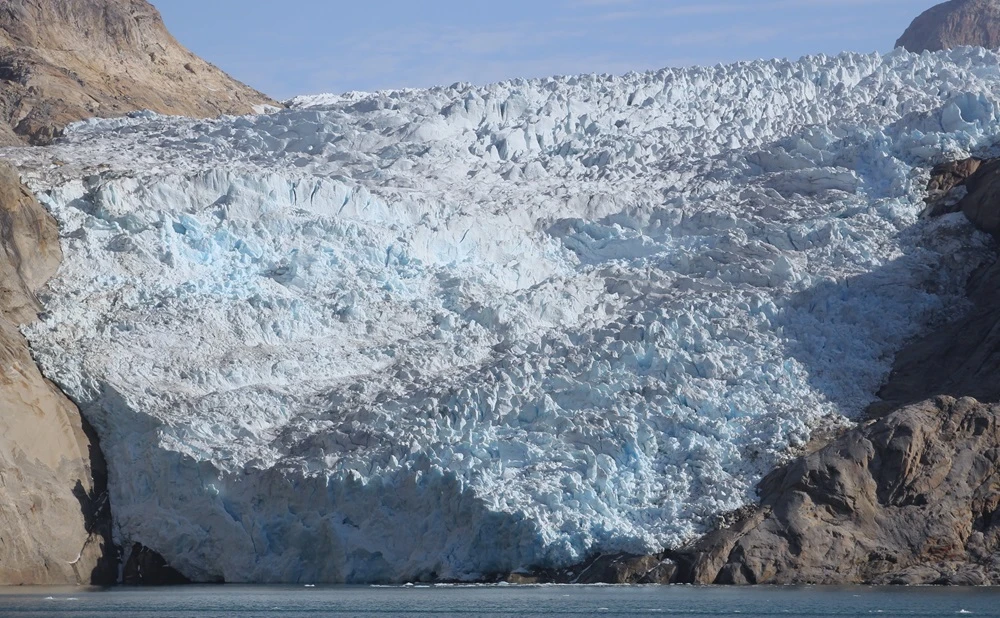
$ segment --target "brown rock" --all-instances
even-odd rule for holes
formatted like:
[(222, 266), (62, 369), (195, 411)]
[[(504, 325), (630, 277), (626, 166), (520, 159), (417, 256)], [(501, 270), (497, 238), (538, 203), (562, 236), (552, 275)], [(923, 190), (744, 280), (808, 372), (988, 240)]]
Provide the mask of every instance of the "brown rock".
[(937, 51), (960, 46), (977, 46), (993, 49), (1000, 48), (1000, 2), (996, 0), (952, 0), (933, 7), (917, 17), (896, 43), (896, 47), (903, 47), (912, 52)]
[(983, 162), (983, 160), (975, 158), (948, 162), (935, 166), (932, 170), (928, 188), (931, 193), (937, 191), (946, 193), (958, 185), (963, 183), (977, 171)]
[(928, 186), (928, 196), (924, 201), (929, 205), (924, 214), (931, 216), (938, 216), (957, 211), (959, 202), (969, 194), (966, 185), (967, 180), (979, 169), (983, 161), (977, 158), (970, 158), (962, 160), (944, 163), (934, 167), (931, 172), (931, 176)]
[(16, 325), (35, 319), (38, 303), (33, 293), (55, 273), (61, 258), (56, 224), (36, 200), (22, 186), (16, 173), (7, 165), (0, 162), (0, 584), (51, 584), (106, 583), (114, 580), (115, 556), (110, 537), (110, 518), (103, 465), (99, 449), (75, 406), (40, 374)]
[(0, 6), (0, 144), (14, 144), (22, 137), (33, 143), (47, 143), (71, 122), (95, 116), (110, 117), (141, 109), (198, 117), (250, 113), (255, 105), (274, 104), (268, 97), (236, 81), (186, 50), (168, 33), (157, 10), (144, 0), (8, 0)]
[(1000, 546), (1000, 408), (972, 400), (942, 397), (897, 411), (883, 419), (849, 432), (818, 452), (796, 460), (768, 475), (759, 486), (763, 516), (709, 536), (673, 556), (683, 565), (678, 580), (706, 584), (845, 584), (880, 583), (939, 584), (950, 583), (983, 584), (1000, 582), (1000, 573), (995, 556)]

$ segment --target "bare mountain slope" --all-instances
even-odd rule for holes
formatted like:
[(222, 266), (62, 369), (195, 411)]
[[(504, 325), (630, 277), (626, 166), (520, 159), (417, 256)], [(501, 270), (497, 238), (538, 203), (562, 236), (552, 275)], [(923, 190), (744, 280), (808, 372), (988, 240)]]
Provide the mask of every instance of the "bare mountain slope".
[(952, 0), (933, 7), (917, 17), (911, 25), (896, 43), (896, 47), (904, 47), (911, 52), (936, 51), (961, 46), (979, 46), (991, 49), (1000, 48), (1000, 0)]
[(0, 3), (0, 120), (0, 143), (17, 143), (21, 137), (38, 144), (48, 141), (68, 123), (94, 116), (109, 117), (140, 109), (191, 116), (211, 116), (248, 113), (259, 104), (274, 104), (264, 95), (235, 80), (182, 47), (166, 29), (157, 10), (145, 0), (7, 0)]

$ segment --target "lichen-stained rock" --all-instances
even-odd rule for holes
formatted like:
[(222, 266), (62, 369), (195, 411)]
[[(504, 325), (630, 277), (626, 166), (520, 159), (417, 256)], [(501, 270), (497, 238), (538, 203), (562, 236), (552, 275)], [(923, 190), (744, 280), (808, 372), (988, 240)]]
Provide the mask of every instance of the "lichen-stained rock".
[(57, 270), (61, 256), (55, 222), (21, 185), (16, 173), (6, 163), (0, 166), (0, 584), (49, 584), (106, 583), (114, 578), (114, 558), (110, 538), (110, 522), (100, 454), (75, 406), (40, 374), (16, 325), (34, 319), (38, 305), (33, 293)]
[(32, 143), (48, 143), (69, 123), (92, 117), (118, 116), (135, 110), (148, 109), (162, 113), (201, 117), (251, 113), (256, 105), (275, 104), (268, 97), (238, 82), (182, 47), (167, 31), (157, 10), (145, 0), (10, 0), (0, 4), (0, 144), (14, 144), (24, 139)]
[(912, 52), (935, 51), (962, 46), (979, 46), (991, 49), (1000, 48), (1000, 3), (996, 0), (952, 0), (935, 6), (917, 17), (896, 43), (896, 47), (903, 47)]
[(987, 584), (1000, 582), (1000, 516), (1000, 406), (982, 404), (973, 399), (939, 398), (902, 409), (882, 419), (849, 432), (820, 451), (798, 459), (774, 471), (760, 483), (761, 514), (707, 537), (673, 556), (682, 565), (678, 581), (705, 584), (779, 584), (802, 583), (829, 584)]

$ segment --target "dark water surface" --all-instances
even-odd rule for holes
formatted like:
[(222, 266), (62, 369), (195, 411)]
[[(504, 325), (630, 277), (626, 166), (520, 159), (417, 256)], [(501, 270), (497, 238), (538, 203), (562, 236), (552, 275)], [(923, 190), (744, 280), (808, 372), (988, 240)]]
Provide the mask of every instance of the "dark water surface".
[(243, 617), (256, 618), (290, 616), (428, 617), (440, 616), (518, 617), (565, 616), (773, 616), (787, 618), (799, 616), (1000, 616), (1000, 589), (864, 588), (819, 588), (611, 587), (471, 587), (449, 586), (419, 587), (312, 587), (219, 586), (152, 589), (116, 589), (108, 591), (85, 589), (0, 589), (0, 616), (48, 616), (86, 618), (111, 616), (155, 618), (180, 617)]

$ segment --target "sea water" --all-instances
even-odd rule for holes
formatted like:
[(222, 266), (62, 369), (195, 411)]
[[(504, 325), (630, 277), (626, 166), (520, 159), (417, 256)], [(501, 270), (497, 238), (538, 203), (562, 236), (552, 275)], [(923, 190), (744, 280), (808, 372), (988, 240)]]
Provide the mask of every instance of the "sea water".
[(1000, 589), (941, 588), (789, 587), (719, 588), (713, 587), (507, 586), (294, 587), (222, 586), (149, 589), (0, 589), (0, 616), (48, 616), (84, 618), (112, 616), (153, 618), (180, 617), (217, 617), (221, 618), (353, 616), (374, 617), (421, 616), (533, 617), (550, 616), (778, 616), (785, 618), (800, 616), (1000, 616)]

